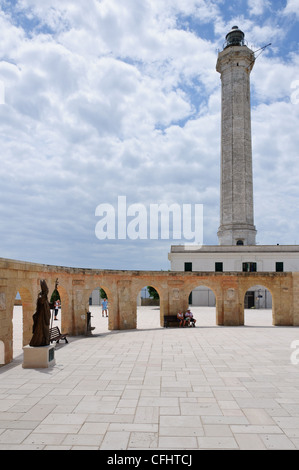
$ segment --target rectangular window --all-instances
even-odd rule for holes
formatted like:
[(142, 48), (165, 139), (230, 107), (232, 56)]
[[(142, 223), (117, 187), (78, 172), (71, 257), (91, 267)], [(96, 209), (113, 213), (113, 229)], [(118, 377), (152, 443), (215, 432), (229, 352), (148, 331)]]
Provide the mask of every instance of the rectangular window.
[(223, 262), (215, 262), (215, 272), (223, 272)]
[(253, 262), (246, 262), (244, 263), (243, 264), (243, 272), (256, 272), (257, 270), (257, 264)]
[(276, 262), (276, 272), (284, 272), (284, 267), (283, 262)]
[(185, 272), (190, 271), (188, 272), (192, 272), (192, 262), (185, 262), (184, 267)]

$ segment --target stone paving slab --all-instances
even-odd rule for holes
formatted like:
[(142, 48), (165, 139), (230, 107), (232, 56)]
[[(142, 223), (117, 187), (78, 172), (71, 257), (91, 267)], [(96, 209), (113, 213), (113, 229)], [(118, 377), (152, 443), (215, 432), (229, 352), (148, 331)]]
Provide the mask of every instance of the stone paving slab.
[[(215, 325), (215, 308), (193, 308), (198, 323), (196, 328), (174, 328), (164, 329), (159, 326), (159, 309), (147, 307), (138, 309), (138, 330), (108, 332), (106, 320), (94, 306), (92, 322), (96, 328), (92, 337), (71, 337), (68, 344), (58, 344), (55, 352), (56, 364), (52, 369), (22, 369), (22, 355), (18, 355), (16, 339), (16, 355), (13, 363), (0, 368), (0, 450), (7, 449), (140, 450), (259, 449), (299, 449), (299, 366), (291, 362), (292, 342), (299, 339), (299, 328), (271, 326), (271, 311), (247, 311), (247, 324), (243, 327), (219, 327)], [(15, 331), (18, 322), (14, 319)]]

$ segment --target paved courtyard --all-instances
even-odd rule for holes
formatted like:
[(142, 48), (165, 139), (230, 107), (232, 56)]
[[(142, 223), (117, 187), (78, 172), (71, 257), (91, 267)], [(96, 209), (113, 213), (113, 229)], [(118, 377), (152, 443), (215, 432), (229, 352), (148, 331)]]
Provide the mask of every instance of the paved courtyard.
[[(102, 318), (99, 307), (92, 307), (92, 325), (96, 327), (92, 337), (71, 337), (68, 344), (60, 343), (55, 350), (56, 365), (49, 369), (28, 370), (22, 368), (22, 356), (20, 347), (21, 327), (21, 307), (16, 307), (14, 317), (14, 362), (0, 369), (0, 449), (89, 449), (134, 450), (141, 449), (172, 450), (215, 449), (299, 449), (299, 363), (299, 328), (285, 327), (272, 327), (270, 310), (251, 310), (246, 312), (246, 327), (219, 327), (215, 325), (215, 308), (193, 308), (198, 327), (194, 328), (178, 328), (164, 329), (159, 326), (159, 309), (152, 307), (138, 308), (138, 330), (107, 331), (107, 318)], [(298, 339), (298, 356), (290, 344)]]

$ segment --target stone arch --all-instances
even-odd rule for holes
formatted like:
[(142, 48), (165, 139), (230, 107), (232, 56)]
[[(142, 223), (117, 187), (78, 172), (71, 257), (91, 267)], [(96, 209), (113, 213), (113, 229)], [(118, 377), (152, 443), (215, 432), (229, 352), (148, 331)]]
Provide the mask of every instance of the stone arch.
[[(60, 296), (61, 302), (60, 318), (61, 322), (61, 331), (65, 332), (69, 332), (69, 326), (72, 320), (71, 303), (70, 295), (68, 287), (63, 280), (60, 281), (58, 277), (59, 284), (58, 285), (58, 291)], [(55, 287), (51, 286), (52, 291), (49, 291), (49, 301), (50, 301), (52, 293)]]
[(33, 321), (32, 317), (35, 313), (36, 301), (37, 293), (34, 297), (34, 285), (28, 285), (21, 284), (20, 286), (17, 284), (14, 291), (14, 301), (18, 291), (21, 298), (23, 318), (22, 322), (23, 328), (23, 333), (22, 346), (29, 344), (32, 336), (32, 331)]
[(270, 293), (272, 297), (272, 324), (275, 325), (275, 300), (276, 296), (275, 291), (273, 284), (266, 279), (262, 279), (256, 278), (258, 279), (249, 279), (242, 283), (242, 287), (240, 291), (240, 324), (243, 325), (245, 324), (245, 307), (244, 303), (245, 297), (247, 292), (256, 287), (260, 286), (267, 289)]
[(106, 292), (108, 301), (108, 309), (109, 313), (108, 322), (108, 329), (110, 330), (117, 329), (118, 323), (118, 315), (116, 307), (117, 305), (117, 296), (115, 293), (115, 289), (113, 284), (108, 280), (110, 279), (94, 278), (86, 284), (84, 288), (83, 298), (83, 302), (85, 310), (85, 313), (90, 310), (89, 301), (90, 296), (93, 291), (98, 288), (102, 288)]
[(153, 287), (157, 291), (159, 295), (160, 305), (160, 326), (164, 326), (164, 322), (165, 306), (166, 302), (168, 305), (168, 292), (165, 292), (165, 290), (160, 284), (159, 280), (151, 277), (147, 278), (143, 278), (142, 280), (134, 280), (134, 284), (132, 288), (132, 292), (133, 310), (135, 313), (135, 325), (137, 325), (137, 297), (140, 291), (145, 287), (149, 286)]
[(221, 314), (222, 297), (222, 293), (220, 288), (220, 284), (217, 284), (206, 279), (195, 278), (192, 282), (188, 282), (187, 286), (185, 288), (185, 298), (189, 306), (190, 293), (194, 291), (198, 287), (204, 287), (210, 290), (214, 294), (215, 300), (215, 324), (219, 325), (223, 324), (223, 320)]
[(106, 293), (109, 300), (111, 303), (113, 300), (113, 289), (109, 284), (109, 282), (98, 279), (88, 283), (85, 287), (84, 302), (89, 302), (89, 294), (94, 290), (98, 288), (102, 288)]
[[(153, 328), (157, 327), (161, 325), (161, 289), (160, 289), (151, 283), (150, 284), (146, 284), (142, 286), (140, 290), (137, 292), (136, 301), (143, 290), (146, 295), (145, 300), (147, 303), (143, 306), (137, 302), (136, 309), (136, 327), (141, 329), (144, 325), (144, 320), (149, 319), (149, 315), (152, 323)], [(156, 299), (156, 301), (151, 300), (147, 291), (146, 291), (149, 286), (155, 289), (159, 296), (159, 299)]]

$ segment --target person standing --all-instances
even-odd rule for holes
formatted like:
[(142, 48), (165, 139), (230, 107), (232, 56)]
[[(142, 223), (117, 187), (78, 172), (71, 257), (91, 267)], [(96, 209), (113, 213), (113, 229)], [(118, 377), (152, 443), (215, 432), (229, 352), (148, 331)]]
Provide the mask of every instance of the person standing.
[(54, 320), (58, 320), (57, 315), (58, 315), (59, 307), (59, 301), (57, 301), (59, 300), (55, 301), (54, 306)]
[(108, 317), (108, 302), (106, 298), (104, 298), (104, 300), (102, 302), (102, 316), (103, 318), (105, 313), (106, 317)]

